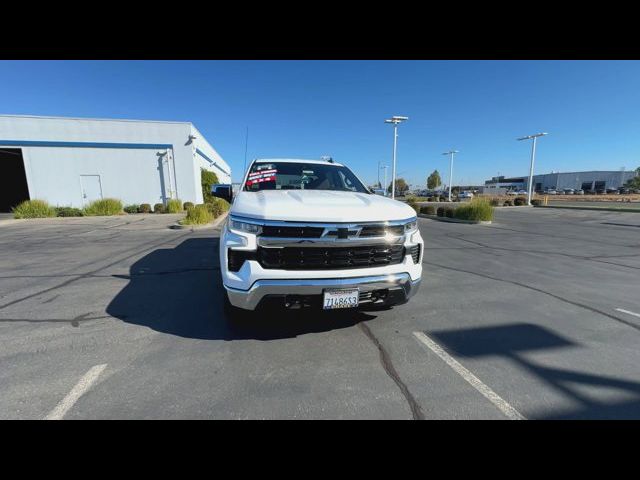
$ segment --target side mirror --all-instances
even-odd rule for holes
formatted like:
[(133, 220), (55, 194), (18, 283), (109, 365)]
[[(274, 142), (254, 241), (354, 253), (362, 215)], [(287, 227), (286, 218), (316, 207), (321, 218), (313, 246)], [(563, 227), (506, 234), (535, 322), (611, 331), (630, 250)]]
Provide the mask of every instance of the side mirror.
[(211, 188), (211, 192), (213, 196), (224, 199), (231, 204), (233, 198), (233, 194), (232, 185), (228, 184), (214, 184)]

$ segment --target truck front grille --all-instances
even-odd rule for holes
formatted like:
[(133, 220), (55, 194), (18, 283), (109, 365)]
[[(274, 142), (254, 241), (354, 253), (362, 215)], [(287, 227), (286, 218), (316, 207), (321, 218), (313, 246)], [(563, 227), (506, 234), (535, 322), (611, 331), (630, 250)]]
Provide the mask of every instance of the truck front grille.
[(263, 268), (268, 269), (303, 270), (323, 270), (365, 268), (397, 264), (402, 263), (405, 253), (403, 245), (396, 244), (392, 245), (384, 245), (337, 247), (295, 247), (269, 248), (259, 247), (257, 253), (257, 259)]
[[(350, 238), (356, 236), (360, 238), (383, 237), (388, 234), (392, 234), (396, 236), (404, 235), (404, 225), (368, 224), (357, 225), (349, 227), (337, 224), (333, 227), (306, 226), (295, 226), (263, 225), (261, 237), (280, 238), (321, 238), (324, 232), (326, 237), (331, 238), (340, 237), (339, 233), (339, 229), (347, 229), (346, 233)], [(360, 228), (360, 232), (357, 236), (357, 228)]]
[(324, 227), (316, 227), (306, 226), (302, 227), (284, 226), (272, 226), (266, 225), (262, 227), (262, 236), (280, 238), (320, 238), (324, 230)]

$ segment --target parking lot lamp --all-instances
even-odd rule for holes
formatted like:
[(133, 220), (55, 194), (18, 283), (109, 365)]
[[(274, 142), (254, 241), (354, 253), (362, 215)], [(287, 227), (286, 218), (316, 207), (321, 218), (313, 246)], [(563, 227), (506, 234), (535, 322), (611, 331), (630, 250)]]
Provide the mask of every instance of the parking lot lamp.
[(386, 165), (384, 165), (380, 167), (380, 169), (384, 169), (384, 185), (383, 189), (385, 198), (387, 195), (387, 172), (388, 166)]
[(444, 154), (442, 155), (450, 155), (450, 169), (448, 195), (448, 201), (451, 202), (451, 197), (452, 191), (451, 193), (452, 183), (452, 179), (453, 159), (455, 154), (459, 152), (460, 151), (455, 150), (451, 150), (447, 152), (442, 153)]
[(535, 156), (536, 144), (537, 137), (546, 136), (548, 133), (543, 132), (536, 134), (523, 137), (516, 139), (519, 141), (533, 139), (532, 146), (531, 159), (530, 168), (530, 172), (528, 184), (528, 192), (527, 203), (530, 207), (531, 205), (533, 176)]
[(395, 197), (395, 193), (396, 171), (396, 161), (397, 139), (398, 135), (397, 132), (397, 128), (398, 124), (409, 119), (405, 116), (393, 116), (389, 119), (385, 119), (385, 123), (389, 123), (394, 125), (394, 134), (393, 153), (392, 176), (392, 199), (396, 198)]

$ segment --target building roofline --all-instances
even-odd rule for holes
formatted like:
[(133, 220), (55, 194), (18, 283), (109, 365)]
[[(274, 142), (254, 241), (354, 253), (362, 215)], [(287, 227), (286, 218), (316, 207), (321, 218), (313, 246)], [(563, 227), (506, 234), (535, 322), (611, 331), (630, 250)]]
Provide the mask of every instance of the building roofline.
[(175, 121), (153, 120), (130, 119), (116, 118), (104, 118), (82, 117), (56, 116), (34, 115), (8, 114), (0, 114), (0, 118), (27, 118), (42, 119), (73, 120), (96, 121), (114, 121), (118, 122), (151, 123), (176, 124), (185, 125), (193, 125), (193, 123), (189, 121)]

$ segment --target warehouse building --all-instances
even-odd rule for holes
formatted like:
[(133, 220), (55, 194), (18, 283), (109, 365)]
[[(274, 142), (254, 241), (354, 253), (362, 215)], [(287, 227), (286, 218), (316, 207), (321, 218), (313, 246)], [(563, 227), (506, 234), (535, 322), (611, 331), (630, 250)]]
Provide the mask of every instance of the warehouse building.
[[(606, 189), (618, 189), (638, 174), (634, 171), (621, 171), (596, 171), (574, 172), (553, 172), (548, 174), (534, 175), (533, 180), (533, 186), (535, 191), (542, 191), (550, 189), (555, 189), (560, 190), (569, 189), (589, 191), (596, 191)], [(528, 176), (524, 177), (513, 177), (509, 178), (502, 176), (498, 176), (484, 182), (487, 190), (503, 188), (509, 190), (513, 190), (528, 189)]]
[(231, 183), (231, 169), (191, 122), (177, 122), (6, 115), (0, 115), (0, 168), (2, 183), (0, 190), (0, 212), (6, 212), (25, 199), (43, 199), (55, 206), (70, 206), (80, 208), (94, 200), (104, 198), (118, 198), (125, 204), (164, 203), (173, 198), (199, 203), (203, 202), (200, 173), (202, 168), (215, 172), (221, 183)]

